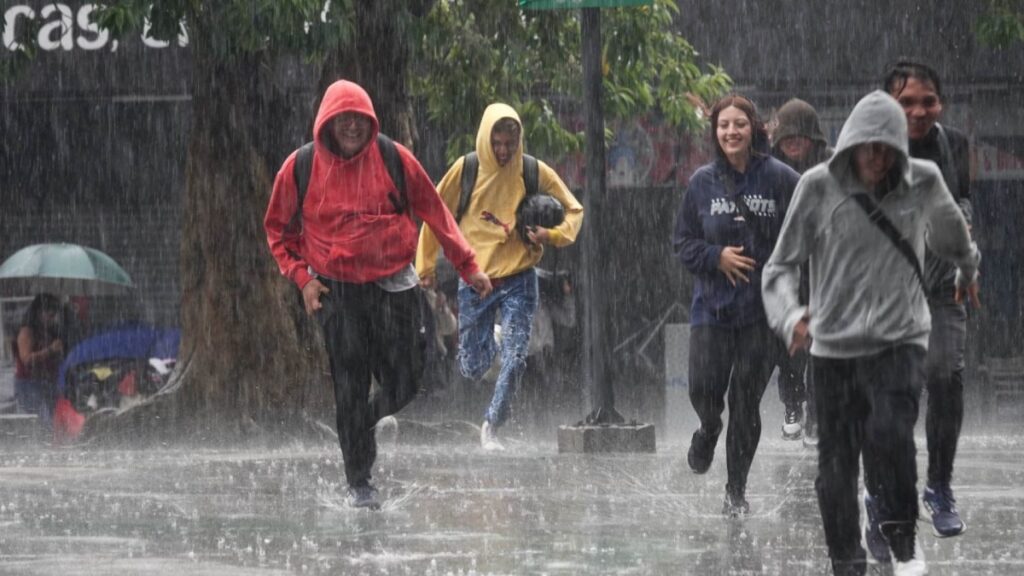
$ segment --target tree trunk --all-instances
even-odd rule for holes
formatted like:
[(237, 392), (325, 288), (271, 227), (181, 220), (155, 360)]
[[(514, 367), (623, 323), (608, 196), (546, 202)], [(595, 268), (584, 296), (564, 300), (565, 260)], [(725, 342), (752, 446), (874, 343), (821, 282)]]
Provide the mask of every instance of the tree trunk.
[(318, 328), (304, 316), (297, 287), (281, 276), (269, 252), (262, 224), (271, 189), (273, 172), (268, 169), (261, 144), (267, 135), (261, 125), (266, 82), (260, 82), (265, 69), (259, 57), (237, 55), (228, 60), (215, 58), (205, 40), (213, 36), (194, 22), (192, 120), (187, 166), (181, 253), (183, 339), (180, 354), (180, 389), (174, 397), (174, 415), (184, 423), (197, 423), (204, 429), (246, 433), (250, 423), (273, 427), (290, 422), (308, 410), (317, 411), (332, 407), (329, 384), (325, 383), (325, 362)]
[(323, 65), (320, 84), (320, 95), (332, 81), (342, 78), (352, 80), (364, 88), (371, 98), (383, 133), (413, 149), (418, 136), (413, 119), (412, 105), (407, 82), (410, 58), (409, 27), (412, 18), (422, 16), (434, 1), (430, 0), (407, 2), (401, 0), (355, 0), (354, 5), (355, 38), (352, 46), (342, 48), (328, 57)]

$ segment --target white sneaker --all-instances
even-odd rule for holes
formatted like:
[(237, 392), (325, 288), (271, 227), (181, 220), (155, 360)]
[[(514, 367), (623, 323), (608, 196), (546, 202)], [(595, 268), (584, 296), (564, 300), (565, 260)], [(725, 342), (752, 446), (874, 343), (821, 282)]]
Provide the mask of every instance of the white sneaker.
[(921, 544), (920, 536), (918, 534), (915, 538), (914, 554), (912, 558), (906, 561), (899, 561), (894, 558), (893, 571), (894, 576), (922, 576), (928, 573), (923, 551)]
[(487, 451), (501, 451), (505, 450), (504, 445), (497, 439), (495, 430), (488, 421), (484, 421), (481, 427), (480, 439), (482, 448)]
[(375, 433), (378, 442), (387, 442), (396, 443), (398, 438), (399, 428), (399, 424), (397, 418), (392, 415), (383, 418), (378, 421), (375, 427)]

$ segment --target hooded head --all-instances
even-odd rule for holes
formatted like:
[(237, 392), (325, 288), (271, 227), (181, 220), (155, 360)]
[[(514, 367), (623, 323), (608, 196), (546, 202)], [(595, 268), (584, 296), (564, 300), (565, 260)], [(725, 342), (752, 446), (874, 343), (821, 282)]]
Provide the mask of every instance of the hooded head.
[(366, 148), (366, 144), (375, 140), (379, 130), (379, 126), (370, 97), (361, 86), (346, 80), (338, 80), (328, 87), (321, 102), (314, 124), (314, 132), (317, 149), (321, 152), (328, 152), (334, 156), (349, 159), (362, 154)]
[(896, 155), (893, 170), (907, 178), (909, 174), (909, 159), (906, 116), (897, 101), (888, 94), (879, 89), (862, 98), (856, 105), (844, 124), (837, 141), (836, 152), (829, 162), (829, 169), (835, 174), (840, 174), (853, 169), (854, 153), (857, 147), (863, 144), (881, 144), (893, 149)]
[(490, 105), (485, 109), (476, 138), (476, 151), (479, 159), (481, 172), (486, 173), (507, 168), (521, 173), (523, 149), (522, 124), (517, 112), (510, 106), (500, 103)]
[(819, 142), (823, 144), (827, 144), (826, 138), (821, 128), (818, 115), (814, 108), (807, 102), (797, 98), (793, 98), (786, 102), (777, 112), (777, 126), (773, 132), (772, 137), (773, 145), (776, 146), (785, 139), (794, 136), (803, 136), (814, 142)]
[(827, 157), (827, 141), (820, 125), (819, 118), (814, 108), (803, 100), (793, 98), (784, 104), (776, 114), (777, 125), (772, 135), (772, 151), (774, 156), (785, 162), (801, 173)]

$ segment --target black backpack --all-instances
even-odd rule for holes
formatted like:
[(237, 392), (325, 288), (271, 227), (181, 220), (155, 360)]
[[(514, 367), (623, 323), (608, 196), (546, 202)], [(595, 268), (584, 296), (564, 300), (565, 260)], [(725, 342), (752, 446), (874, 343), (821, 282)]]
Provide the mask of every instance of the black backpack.
[[(464, 162), (461, 177), (461, 192), (457, 211), (455, 215), (456, 222), (460, 222), (468, 208), (475, 185), (479, 167), (479, 159), (476, 152), (470, 152), (464, 156)], [(537, 194), (539, 190), (539, 170), (538, 161), (532, 156), (523, 154), (523, 176), (527, 197)]]
[[(405, 212), (408, 207), (408, 202), (405, 185), (405, 176), (401, 158), (394, 142), (384, 134), (378, 134), (377, 143), (388, 173), (400, 195), (397, 199), (393, 194), (389, 193), (388, 197), (398, 214)], [(308, 142), (298, 150), (293, 168), (293, 175), (297, 188), (297, 210), (291, 221), (291, 227), (301, 226), (302, 210), (311, 174), (314, 154), (314, 142)]]

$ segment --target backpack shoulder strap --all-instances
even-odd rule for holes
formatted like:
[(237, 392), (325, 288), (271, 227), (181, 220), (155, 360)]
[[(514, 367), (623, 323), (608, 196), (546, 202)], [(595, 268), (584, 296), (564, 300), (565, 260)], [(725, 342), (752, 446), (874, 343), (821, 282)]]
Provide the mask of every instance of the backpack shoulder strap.
[(539, 193), (539, 165), (537, 159), (531, 155), (523, 154), (523, 178), (527, 197)]
[(461, 188), (459, 202), (455, 218), (456, 222), (459, 223), (467, 210), (475, 186), (479, 165), (479, 160), (476, 152), (470, 152), (463, 157), (463, 164), (460, 182)]
[(294, 227), (296, 226), (301, 227), (302, 211), (311, 174), (314, 154), (314, 142), (308, 142), (298, 149), (293, 167), (293, 177), (296, 184), (297, 192), (297, 209), (290, 222), (290, 226)]
[(377, 143), (388, 173), (400, 195), (397, 199), (389, 195), (389, 199), (392, 203), (398, 213), (402, 213), (407, 209), (408, 205), (405, 182), (405, 176), (404, 169), (401, 157), (394, 142), (387, 136), (379, 133), (377, 139)]

